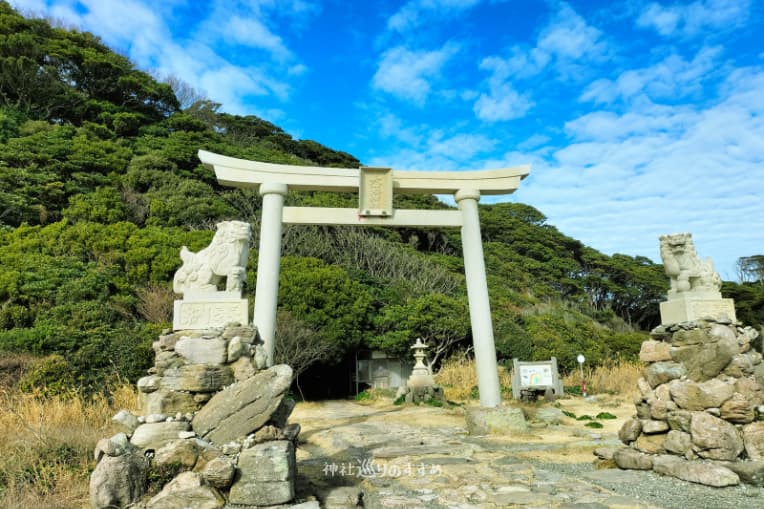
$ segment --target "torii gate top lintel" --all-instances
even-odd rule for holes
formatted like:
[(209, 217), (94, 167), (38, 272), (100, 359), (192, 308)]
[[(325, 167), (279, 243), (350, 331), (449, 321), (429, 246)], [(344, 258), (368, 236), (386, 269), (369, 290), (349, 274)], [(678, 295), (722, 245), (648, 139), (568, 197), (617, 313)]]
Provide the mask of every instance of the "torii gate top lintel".
[[(261, 184), (272, 183), (284, 184), (295, 190), (321, 190), (339, 192), (350, 192), (359, 191), (359, 168), (338, 168), (303, 166), (270, 163), (240, 159), (221, 155), (199, 149), (198, 156), (205, 165), (213, 169), (220, 184), (235, 187), (257, 187)], [(509, 168), (468, 171), (413, 171), (391, 170), (393, 188), (396, 192), (436, 194), (451, 194), (464, 189), (478, 190), (482, 195), (500, 195), (513, 193), (519, 186), (519, 182), (530, 173), (530, 164)]]
[[(461, 227), (462, 245), (480, 400), (483, 407), (497, 407), (501, 401), (478, 209), (480, 195), (499, 195), (513, 193), (530, 171), (529, 165), (503, 169), (460, 172), (399, 171), (386, 168), (333, 168), (285, 165), (238, 159), (200, 150), (198, 154), (201, 161), (214, 170), (220, 184), (235, 187), (258, 188), (263, 198), (262, 205), (255, 304), (253, 321), (265, 346), (268, 364), (272, 366), (275, 340), (275, 327), (282, 233), (282, 224), (382, 225), (387, 226), (444, 226)], [(284, 198), (289, 188), (297, 190), (314, 190), (359, 193), (359, 208), (284, 207)], [(453, 194), (460, 210), (394, 210), (393, 205), (393, 192), (439, 194)]]

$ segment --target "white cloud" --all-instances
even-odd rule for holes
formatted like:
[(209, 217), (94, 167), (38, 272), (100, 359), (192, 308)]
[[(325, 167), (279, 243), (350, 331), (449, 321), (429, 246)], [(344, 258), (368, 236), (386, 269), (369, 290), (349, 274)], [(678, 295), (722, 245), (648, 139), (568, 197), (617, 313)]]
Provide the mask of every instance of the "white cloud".
[(415, 28), (433, 18), (444, 18), (454, 16), (477, 5), (482, 0), (412, 0), (405, 4), (394, 14), (389, 19), (387, 25), (388, 29), (397, 32), (404, 32)]
[(681, 56), (674, 54), (651, 66), (643, 68), (628, 70), (620, 74), (615, 80), (599, 79), (588, 86), (581, 95), (580, 100), (598, 103), (610, 103), (618, 99), (630, 99), (646, 97), (652, 100), (669, 99), (673, 100), (689, 96), (702, 90), (703, 82), (714, 75), (713, 71), (720, 69), (719, 60), (723, 50), (719, 47), (703, 47), (691, 61), (684, 60)]
[(580, 73), (582, 66), (588, 62), (601, 60), (607, 52), (607, 47), (603, 41), (601, 31), (591, 26), (566, 3), (561, 3), (558, 10), (550, 22), (538, 35), (535, 46), (531, 48), (515, 46), (510, 49), (508, 57), (491, 56), (483, 59), (478, 67), (490, 73), (487, 81), (488, 91), (480, 94), (473, 106), (474, 113), (481, 120), (490, 122), (505, 121), (524, 117), (536, 103), (529, 94), (518, 91), (516, 81), (538, 76), (552, 65), (559, 77), (567, 80)]
[(677, 4), (665, 6), (655, 2), (650, 3), (638, 17), (636, 23), (639, 27), (653, 29), (663, 36), (680, 36), (691, 37), (706, 33), (710, 30), (720, 30), (725, 31), (735, 27), (746, 20), (750, 6), (749, 0), (698, 0), (688, 4)]
[(275, 58), (279, 60), (285, 59), (291, 56), (291, 52), (286, 47), (280, 37), (274, 34), (258, 19), (250, 17), (245, 18), (238, 15), (233, 15), (228, 21), (224, 31), (225, 37), (229, 39), (234, 43), (261, 49), (268, 51)]
[(489, 122), (506, 121), (524, 117), (527, 112), (533, 107), (534, 103), (526, 96), (519, 93), (508, 83), (504, 83), (496, 86), (492, 86), (489, 94), (481, 94), (475, 103), (473, 108), (476, 116), (481, 120)]
[(423, 106), (431, 90), (431, 82), (438, 78), (443, 67), (458, 50), (456, 45), (448, 43), (440, 49), (432, 51), (411, 51), (404, 47), (395, 47), (385, 51), (382, 55), (376, 72), (372, 79), (372, 87), (390, 94), (400, 99), (408, 101), (420, 106)]
[(760, 183), (764, 181), (764, 100), (759, 92), (764, 85), (764, 69), (742, 69), (731, 74), (721, 88), (722, 98), (705, 107), (692, 103), (676, 106), (636, 105), (624, 112), (596, 111), (569, 120), (564, 126), (572, 142), (549, 155), (539, 150), (532, 174), (518, 190), (517, 198), (542, 210), (559, 230), (609, 254), (617, 251), (643, 255), (659, 262), (657, 236), (665, 233), (689, 231), (694, 233), (699, 254), (713, 258), (723, 276), (734, 277), (732, 267), (737, 257), (761, 252), (764, 227), (764, 204), (761, 199)]
[(567, 4), (563, 3), (552, 21), (541, 33), (538, 38), (537, 47), (539, 51), (563, 61), (597, 58), (605, 52), (605, 46), (601, 39), (602, 34), (600, 30), (590, 25)]
[(373, 156), (366, 164), (384, 166), (399, 169), (444, 170), (471, 169), (475, 160), (484, 157), (496, 148), (499, 141), (483, 134), (461, 132), (461, 126), (452, 126), (445, 130), (435, 129), (425, 124), (408, 125), (398, 117), (390, 113), (381, 113), (374, 125), (378, 126), (383, 137), (395, 140), (394, 144), (382, 152)]

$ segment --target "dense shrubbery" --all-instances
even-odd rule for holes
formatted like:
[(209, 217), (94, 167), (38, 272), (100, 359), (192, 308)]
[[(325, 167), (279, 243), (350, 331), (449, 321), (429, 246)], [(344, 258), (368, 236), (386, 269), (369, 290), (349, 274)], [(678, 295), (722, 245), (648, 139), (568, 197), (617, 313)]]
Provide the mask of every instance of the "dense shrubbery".
[[(360, 161), (309, 140), (295, 140), (273, 124), (253, 116), (237, 116), (219, 112), (219, 105), (200, 97), (182, 109), (171, 87), (145, 74), (90, 35), (52, 27), (42, 20), (26, 20), (0, 1), (0, 351), (30, 352), (47, 356), (26, 378), (25, 388), (41, 385), (98, 387), (112, 373), (134, 381), (151, 362), (151, 341), (168, 325), (172, 274), (180, 266), (179, 247), (199, 250), (210, 241), (215, 221), (236, 218), (257, 224), (260, 200), (255, 191), (223, 189), (196, 158), (198, 148), (264, 161), (356, 167)], [(428, 340), (439, 358), (471, 347), (459, 234), (455, 230), (377, 229), (290, 227), (285, 230), (280, 294), (281, 322), (294, 345), (317, 345), (306, 337), (318, 333), (323, 345), (311, 359), (334, 363), (360, 346), (404, 354), (416, 336)], [(594, 363), (619, 356), (634, 357), (645, 330), (657, 323), (657, 303), (668, 288), (661, 266), (641, 257), (606, 256), (558, 232), (537, 209), (521, 204), (507, 203), (480, 207), (497, 348), (501, 358), (540, 359), (555, 355), (564, 369), (572, 367), (575, 355), (582, 352)], [(743, 285), (725, 284), (725, 293), (737, 298), (740, 317), (754, 325), (764, 324), (764, 287), (756, 282)], [(291, 193), (286, 200), (292, 205), (354, 207), (357, 199), (353, 194)], [(446, 208), (432, 196), (395, 196), (396, 208)], [(252, 251), (248, 271), (249, 283), (254, 283), (257, 252)]]

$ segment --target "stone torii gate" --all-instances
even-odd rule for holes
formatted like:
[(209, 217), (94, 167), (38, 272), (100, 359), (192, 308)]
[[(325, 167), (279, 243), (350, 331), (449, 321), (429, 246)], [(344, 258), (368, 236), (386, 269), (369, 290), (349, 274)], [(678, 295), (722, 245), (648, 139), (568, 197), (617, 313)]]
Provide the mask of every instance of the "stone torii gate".
[[(282, 231), (282, 224), (312, 224), (427, 227), (461, 227), (464, 263), (481, 407), (495, 407), (501, 403), (496, 356), (478, 212), (478, 202), (481, 195), (501, 195), (513, 193), (530, 171), (529, 165), (503, 169), (462, 172), (400, 171), (387, 168), (362, 167), (358, 169), (299, 166), (267, 163), (233, 158), (202, 150), (197, 153), (202, 163), (214, 170), (219, 183), (226, 186), (258, 189), (263, 201), (255, 300), (253, 320), (264, 343), (268, 365), (272, 365), (273, 359)], [(359, 193), (359, 208), (287, 207), (283, 205), (288, 189)], [(393, 192), (435, 194), (453, 194), (460, 210), (394, 210), (393, 205)]]

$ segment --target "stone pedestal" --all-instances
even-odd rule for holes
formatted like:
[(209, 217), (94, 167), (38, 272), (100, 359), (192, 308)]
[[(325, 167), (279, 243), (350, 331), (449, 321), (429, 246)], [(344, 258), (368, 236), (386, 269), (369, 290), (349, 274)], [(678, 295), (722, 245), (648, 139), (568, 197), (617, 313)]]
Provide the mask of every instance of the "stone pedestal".
[(722, 298), (721, 292), (683, 292), (669, 295), (668, 300), (660, 303), (661, 322), (663, 325), (700, 320), (704, 318), (711, 318), (715, 320), (728, 320), (734, 323), (736, 319), (734, 300)]
[(248, 299), (242, 299), (238, 292), (217, 292), (202, 294), (195, 296), (186, 294), (184, 300), (175, 300), (174, 305), (173, 330), (179, 330), (188, 329), (199, 330), (217, 327), (224, 327), (229, 324), (234, 323), (245, 325), (249, 324)]

